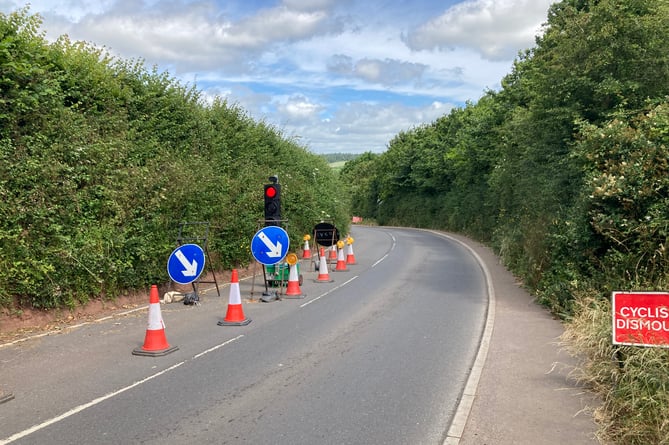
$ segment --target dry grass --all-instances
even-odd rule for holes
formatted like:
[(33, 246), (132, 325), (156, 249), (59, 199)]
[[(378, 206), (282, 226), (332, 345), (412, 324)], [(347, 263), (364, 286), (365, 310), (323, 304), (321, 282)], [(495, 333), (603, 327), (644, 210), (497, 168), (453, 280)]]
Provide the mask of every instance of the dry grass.
[(594, 413), (600, 427), (599, 437), (602, 442), (629, 445), (669, 445), (669, 350), (664, 349), (612, 345), (611, 301), (594, 296), (587, 294), (576, 296), (574, 317), (568, 324), (562, 339), (567, 348), (585, 359), (577, 377), (600, 395), (604, 403)]

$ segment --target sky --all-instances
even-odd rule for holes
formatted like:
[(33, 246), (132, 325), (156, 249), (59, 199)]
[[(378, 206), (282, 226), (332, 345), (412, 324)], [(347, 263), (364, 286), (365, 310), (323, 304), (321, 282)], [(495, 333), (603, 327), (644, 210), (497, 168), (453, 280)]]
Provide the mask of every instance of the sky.
[[(166, 71), (183, 85), (195, 86), (206, 102), (218, 97), (243, 108), (254, 120), (269, 123), (283, 135), (316, 154), (384, 152), (395, 135), (432, 122), (468, 101), (475, 102), (488, 90), (499, 90), (502, 78), (511, 72), (514, 60), (521, 51), (532, 48), (546, 20), (548, 8), (555, 0), (31, 0), (29, 12), (43, 17), (42, 30), (50, 41), (62, 35), (106, 48), (112, 55), (127, 60), (143, 60), (147, 68)], [(19, 0), (0, 0), (0, 12), (9, 13), (29, 4)]]

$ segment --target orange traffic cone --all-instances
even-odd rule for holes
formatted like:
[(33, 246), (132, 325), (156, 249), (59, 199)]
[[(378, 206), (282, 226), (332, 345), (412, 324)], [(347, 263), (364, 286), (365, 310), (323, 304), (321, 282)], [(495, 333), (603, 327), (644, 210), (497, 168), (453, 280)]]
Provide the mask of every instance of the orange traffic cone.
[(348, 271), (345, 258), (344, 255), (344, 243), (340, 240), (337, 245), (338, 249), (338, 254), (336, 266), (335, 271)]
[(321, 247), (320, 254), (320, 261), (318, 270), (319, 272), (316, 282), (330, 282), (335, 281), (330, 279), (327, 266), (327, 260), (325, 254), (324, 248)]
[(301, 298), (305, 297), (300, 288), (299, 276), (297, 268), (297, 264), (290, 264), (289, 277), (285, 294), (286, 297)]
[(349, 264), (353, 264), (351, 265), (357, 264), (353, 250), (353, 244), (354, 240), (350, 235), (347, 239), (347, 244), (346, 249), (347, 247), (346, 263)]
[(229, 298), (229, 303), (225, 319), (218, 322), (218, 326), (244, 326), (249, 324), (252, 320), (245, 317), (242, 307), (238, 276), (238, 271), (234, 268), (232, 271)]
[(328, 249), (330, 250), (329, 257), (328, 259), (332, 261), (332, 262), (336, 262), (337, 260), (337, 249), (335, 244)]
[(304, 239), (304, 245), (302, 257), (304, 259), (308, 259), (312, 257), (310, 249), (309, 244), (310, 235), (305, 235), (303, 239)]
[(157, 285), (152, 285), (150, 292), (150, 300), (148, 316), (148, 326), (146, 332), (144, 344), (141, 348), (137, 348), (132, 351), (133, 355), (151, 356), (153, 357), (165, 355), (179, 349), (175, 346), (171, 347), (166, 340), (165, 331), (165, 326), (161, 315), (160, 302)]

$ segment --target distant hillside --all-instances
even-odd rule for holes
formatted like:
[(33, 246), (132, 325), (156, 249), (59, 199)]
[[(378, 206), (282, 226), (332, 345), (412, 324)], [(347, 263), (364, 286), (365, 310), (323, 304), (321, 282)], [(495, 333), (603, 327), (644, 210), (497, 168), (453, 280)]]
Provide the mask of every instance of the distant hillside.
[(341, 170), (343, 168), (347, 161), (338, 161), (336, 162), (332, 162), (328, 163), (329, 167), (334, 171), (337, 172)]
[(320, 155), (330, 164), (341, 162), (345, 162), (356, 158), (360, 156), (360, 154), (344, 153), (331, 153), (327, 154)]

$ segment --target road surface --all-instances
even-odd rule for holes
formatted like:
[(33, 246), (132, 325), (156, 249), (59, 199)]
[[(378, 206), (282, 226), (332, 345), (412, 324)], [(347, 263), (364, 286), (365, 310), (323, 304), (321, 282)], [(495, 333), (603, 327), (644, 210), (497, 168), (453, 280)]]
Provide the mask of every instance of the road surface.
[[(484, 327), (488, 300), (486, 279), (478, 262), (465, 247), (448, 237), (424, 230), (354, 227), (352, 233), (357, 263), (340, 272), (329, 266), (330, 283), (316, 282), (318, 273), (306, 259), (301, 265), (303, 298), (259, 303), (259, 278), (243, 280), (240, 285), (245, 315), (253, 321), (247, 326), (217, 326), (217, 322), (225, 317), (230, 287), (221, 287), (221, 296), (205, 291), (198, 306), (161, 305), (166, 337), (179, 350), (162, 357), (143, 357), (130, 354), (144, 341), (147, 311), (136, 311), (0, 347), (0, 382), (16, 399), (0, 405), (0, 444), (131, 444), (442, 444), (472, 366)], [(256, 293), (249, 301), (252, 284)]]

